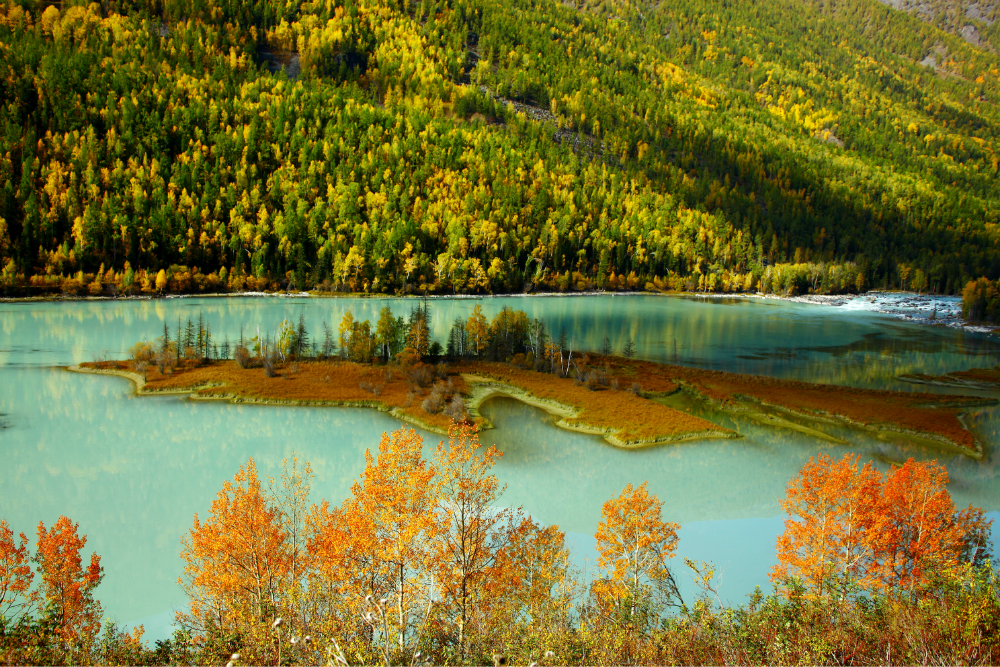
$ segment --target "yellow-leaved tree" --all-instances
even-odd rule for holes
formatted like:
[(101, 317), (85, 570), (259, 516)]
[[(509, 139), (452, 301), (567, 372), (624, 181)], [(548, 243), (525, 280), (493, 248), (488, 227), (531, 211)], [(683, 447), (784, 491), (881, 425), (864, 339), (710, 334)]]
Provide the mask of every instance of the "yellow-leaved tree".
[(666, 561), (673, 557), (678, 542), (677, 533), (680, 525), (662, 520), (662, 501), (648, 491), (646, 482), (636, 488), (629, 483), (619, 497), (608, 500), (602, 507), (602, 519), (595, 534), (599, 556), (598, 564), (604, 575), (593, 584), (593, 594), (600, 613), (614, 622), (635, 626), (654, 624), (663, 606), (682, 602), (676, 583)]
[(203, 523), (196, 514), (189, 535), (183, 538), (181, 556), (184, 563), (184, 574), (178, 581), (189, 597), (189, 611), (177, 613), (177, 623), (200, 638), (211, 632), (240, 632), (244, 637), (244, 646), (256, 650), (243, 658), (249, 662), (272, 661), (270, 635), (271, 624), (279, 615), (281, 585), (288, 575), (292, 565), (292, 553), (287, 540), (284, 517), (265, 494), (258, 478), (254, 460), (250, 458), (246, 466), (239, 469), (232, 482), (227, 480), (212, 503), (208, 518)]
[(519, 510), (496, 508), (505, 489), (490, 471), (502, 454), (490, 446), (481, 456), (476, 454), (479, 442), (476, 426), (457, 422), (450, 430), (448, 446), (440, 442), (436, 454), (440, 490), (446, 523), (439, 540), (436, 558), (438, 587), (442, 590), (445, 612), (458, 629), (459, 654), (466, 656), (466, 640), (469, 635), (484, 635), (488, 630), (490, 613), (513, 591), (506, 570), (508, 552), (517, 544), (522, 528), (523, 518)]
[(312, 535), (310, 549), (326, 573), (325, 580), (332, 593), (340, 595), (354, 617), (360, 617), (369, 628), (371, 647), (387, 665), (410, 660), (416, 645), (425, 634), (436, 591), (436, 543), (444, 529), (445, 517), (439, 502), (439, 492), (434, 469), (422, 456), (422, 439), (414, 430), (401, 429), (390, 434), (384, 433), (376, 456), (367, 451), (364, 472), (341, 509), (331, 512), (326, 504), (315, 509), (310, 519)]

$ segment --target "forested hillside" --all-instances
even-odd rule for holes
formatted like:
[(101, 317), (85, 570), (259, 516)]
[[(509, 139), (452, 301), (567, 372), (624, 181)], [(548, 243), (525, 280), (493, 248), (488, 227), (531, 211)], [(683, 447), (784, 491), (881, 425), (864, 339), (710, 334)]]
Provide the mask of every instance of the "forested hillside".
[(550, 0), (290, 1), (135, 0), (85, 4), (3, 0), (0, 6), (0, 291), (98, 293), (283, 288), (381, 292), (492, 292), (544, 289), (676, 289), (844, 292), (885, 285), (957, 293), (971, 276), (1000, 277), (997, 103), (1000, 99), (1000, 58), (911, 16), (869, 0), (603, 2), (570, 6)]

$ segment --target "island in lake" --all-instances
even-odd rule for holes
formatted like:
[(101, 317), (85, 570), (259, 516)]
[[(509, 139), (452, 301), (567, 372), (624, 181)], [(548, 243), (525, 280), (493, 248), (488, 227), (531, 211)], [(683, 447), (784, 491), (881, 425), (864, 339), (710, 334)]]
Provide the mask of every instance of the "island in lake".
[[(232, 358), (212, 359), (203, 323), (185, 340), (171, 341), (168, 333), (156, 344), (137, 344), (131, 359), (90, 361), (71, 368), (76, 371), (124, 376), (135, 382), (139, 395), (185, 394), (196, 400), (225, 400), (242, 403), (371, 407), (433, 432), (446, 433), (453, 422), (467, 421), (489, 429), (490, 423), (479, 414), (479, 406), (492, 395), (507, 395), (553, 414), (561, 428), (601, 435), (615, 447), (633, 448), (709, 438), (738, 438), (740, 434), (670, 405), (672, 396), (684, 392), (718, 409), (776, 427), (793, 429), (827, 441), (844, 442), (816, 427), (821, 423), (846, 425), (877, 433), (890, 433), (980, 459), (984, 448), (962, 419), (966, 409), (996, 404), (996, 400), (956, 395), (935, 395), (844, 387), (666, 364), (603, 353), (578, 353), (555, 341), (545, 342), (543, 324), (529, 322), (525, 313), (504, 308), (489, 324), (478, 311), (452, 335), (448, 352), (431, 356), (426, 331), (426, 312), (417, 308), (408, 323), (383, 312), (384, 350), (368, 321), (358, 324), (348, 312), (340, 346), (343, 356), (330, 354), (333, 346), (330, 334), (324, 347), (296, 347), (296, 328), (286, 322), (275, 339), (256, 343), (254, 352), (239, 344)], [(468, 344), (469, 332), (484, 345)], [(456, 336), (466, 354), (457, 353)], [(304, 329), (297, 336), (309, 339)]]

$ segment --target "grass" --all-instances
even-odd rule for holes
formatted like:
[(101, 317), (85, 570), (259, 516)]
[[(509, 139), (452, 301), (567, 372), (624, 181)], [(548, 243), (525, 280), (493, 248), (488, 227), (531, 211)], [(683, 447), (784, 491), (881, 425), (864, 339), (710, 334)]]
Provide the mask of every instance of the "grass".
[(643, 390), (651, 393), (668, 392), (679, 383), (728, 408), (737, 408), (748, 403), (759, 403), (775, 406), (808, 416), (833, 417), (876, 430), (899, 431), (921, 436), (956, 447), (969, 454), (980, 455), (981, 449), (972, 433), (963, 425), (960, 416), (964, 409), (983, 405), (984, 399), (953, 395), (934, 395), (863, 389), (833, 385), (818, 384), (631, 360), (615, 357), (598, 357), (593, 363), (607, 366), (614, 375), (642, 385)]
[[(279, 368), (276, 377), (267, 377), (263, 368), (242, 368), (232, 360), (198, 365), (184, 365), (167, 374), (162, 374), (152, 367), (146, 371), (146, 382), (139, 391), (143, 394), (172, 393), (190, 393), (198, 399), (225, 399), (276, 404), (365, 406), (391, 412), (400, 418), (433, 431), (446, 433), (452, 419), (442, 413), (429, 413), (420, 405), (431, 387), (419, 389), (412, 386), (402, 369), (397, 367), (364, 365), (345, 361), (320, 362), (316, 361), (298, 362), (296, 373), (289, 363)], [(128, 361), (106, 361), (80, 364), (85, 369), (134, 373), (134, 365)], [(464, 393), (468, 390), (459, 376), (449, 377), (453, 388), (449, 393)]]
[(499, 383), (497, 390), (503, 392), (505, 384), (514, 387), (534, 397), (543, 408), (549, 407), (561, 416), (560, 425), (576, 430), (605, 434), (614, 445), (633, 446), (701, 437), (734, 437), (735, 433), (703, 419), (641, 397), (628, 391), (605, 388), (592, 390), (567, 378), (560, 378), (551, 374), (520, 369), (509, 365), (493, 362), (467, 362), (458, 366), (468, 381), (483, 385)]
[[(414, 391), (407, 369), (397, 366), (372, 366), (343, 361), (321, 362), (299, 362), (295, 373), (286, 363), (275, 377), (268, 377), (262, 368), (242, 369), (232, 360), (201, 365), (184, 365), (165, 375), (150, 367), (141, 394), (188, 393), (199, 399), (226, 399), (250, 402), (308, 405), (359, 405), (389, 411), (400, 418), (438, 432), (445, 432), (452, 420), (443, 413), (429, 414), (421, 405), (430, 388)], [(603, 389), (592, 391), (568, 378), (520, 369), (496, 362), (465, 362), (448, 367), (446, 377), (438, 381), (451, 383), (449, 392), (467, 396), (473, 393), (469, 385), (477, 385), (487, 390), (477, 392), (477, 404), (490, 394), (507, 393), (561, 416), (559, 425), (569, 429), (603, 435), (614, 445), (630, 447), (702, 437), (735, 437), (735, 433), (705, 420), (622, 390)], [(134, 365), (129, 360), (82, 363), (85, 369), (115, 372), (135, 376)], [(378, 395), (363, 387), (378, 387)]]

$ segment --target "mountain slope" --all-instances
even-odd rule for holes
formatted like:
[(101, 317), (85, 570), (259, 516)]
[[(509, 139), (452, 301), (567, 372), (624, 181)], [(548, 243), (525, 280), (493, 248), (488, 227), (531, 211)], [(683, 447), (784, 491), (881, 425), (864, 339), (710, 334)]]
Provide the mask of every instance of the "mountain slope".
[[(0, 147), (0, 284), (7, 290), (210, 289), (283, 285), (347, 290), (456, 292), (635, 287), (843, 291), (890, 283), (955, 292), (973, 275), (998, 276), (998, 59), (941, 30), (871, 1), (754, 3), (711, 0), (573, 7), (543, 0), (375, 2), (152, 2), (48, 8), (6, 0), (0, 32), (3, 143)], [(278, 62), (296, 63), (297, 79), (269, 71)], [(921, 64), (930, 54), (944, 54), (937, 71)]]

